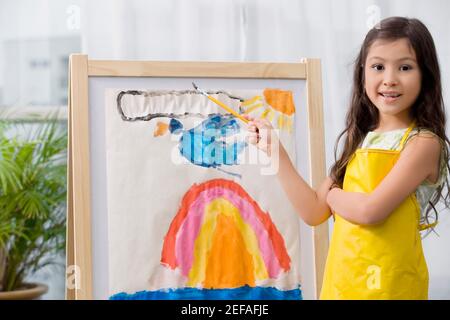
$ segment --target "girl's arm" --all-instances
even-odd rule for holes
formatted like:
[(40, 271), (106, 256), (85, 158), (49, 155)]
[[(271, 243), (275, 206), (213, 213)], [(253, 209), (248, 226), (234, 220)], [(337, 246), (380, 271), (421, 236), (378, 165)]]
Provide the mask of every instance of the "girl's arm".
[(298, 173), (281, 143), (279, 145), (279, 162), (278, 178), (285, 192), (296, 211), (300, 216), (308, 225), (315, 226), (320, 224), (327, 220), (331, 214), (331, 210), (326, 201), (329, 190), (332, 184), (331, 178), (327, 177), (317, 190), (311, 188)]
[(352, 223), (364, 225), (371, 225), (381, 223), (405, 200), (407, 196), (414, 192), (423, 181), (428, 178), (434, 178), (438, 175), (439, 169), (439, 160), (441, 147), (438, 137), (423, 133), (411, 138), (400, 155), (398, 160), (392, 169), (376, 188), (373, 192), (369, 194), (352, 192), (346, 192), (338, 188), (334, 188), (328, 193), (327, 202), (333, 211)]
[(249, 123), (248, 132), (249, 142), (266, 152), (270, 156), (274, 145), (278, 146), (279, 154), (279, 163), (277, 175), (282, 186), (288, 198), (299, 215), (306, 223), (313, 226), (318, 225), (326, 221), (331, 214), (331, 210), (326, 201), (328, 193), (332, 183), (331, 179), (327, 178), (317, 190), (312, 189), (303, 179), (298, 173), (291, 161), (286, 151), (273, 131), (269, 121), (263, 120), (254, 120)]

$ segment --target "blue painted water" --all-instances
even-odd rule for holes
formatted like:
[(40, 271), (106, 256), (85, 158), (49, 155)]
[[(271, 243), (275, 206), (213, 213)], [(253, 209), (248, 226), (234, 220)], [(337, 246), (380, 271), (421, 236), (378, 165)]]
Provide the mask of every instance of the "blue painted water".
[(272, 287), (254, 287), (244, 286), (239, 288), (227, 289), (203, 289), (191, 288), (169, 289), (164, 289), (156, 291), (140, 291), (133, 294), (121, 293), (116, 294), (110, 297), (110, 300), (302, 300), (302, 293), (300, 288), (286, 291), (279, 290)]

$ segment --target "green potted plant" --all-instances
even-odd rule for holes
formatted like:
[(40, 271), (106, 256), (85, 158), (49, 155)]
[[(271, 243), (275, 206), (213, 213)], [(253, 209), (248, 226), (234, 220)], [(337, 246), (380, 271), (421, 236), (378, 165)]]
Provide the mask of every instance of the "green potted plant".
[(26, 134), (18, 134), (22, 129), (22, 125), (3, 120), (0, 124), (0, 299), (35, 298), (48, 290), (46, 285), (27, 283), (26, 279), (45, 266), (56, 264), (56, 257), (65, 251), (66, 172), (67, 131), (60, 126), (56, 120), (50, 120), (41, 124), (32, 124), (27, 127), (39, 127), (32, 129), (28, 128)]

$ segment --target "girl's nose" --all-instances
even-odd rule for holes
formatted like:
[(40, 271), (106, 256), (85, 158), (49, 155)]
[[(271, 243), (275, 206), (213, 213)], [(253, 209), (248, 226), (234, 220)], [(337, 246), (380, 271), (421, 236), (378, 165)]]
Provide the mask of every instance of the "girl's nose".
[(385, 77), (383, 83), (386, 86), (390, 86), (388, 87), (394, 86), (398, 84), (398, 81), (394, 72), (392, 71), (388, 71), (385, 73)]
[(384, 85), (390, 87), (395, 86), (399, 83), (395, 80), (385, 80), (384, 83)]

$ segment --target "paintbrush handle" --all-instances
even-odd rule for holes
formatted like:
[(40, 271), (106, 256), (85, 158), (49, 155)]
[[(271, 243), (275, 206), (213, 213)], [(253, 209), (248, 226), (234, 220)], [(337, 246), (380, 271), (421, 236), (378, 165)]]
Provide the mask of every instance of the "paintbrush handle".
[(231, 108), (226, 105), (225, 104), (209, 95), (206, 96), (212, 101), (220, 106), (228, 112), (232, 114), (247, 124), (248, 124), (249, 120), (248, 120)]

